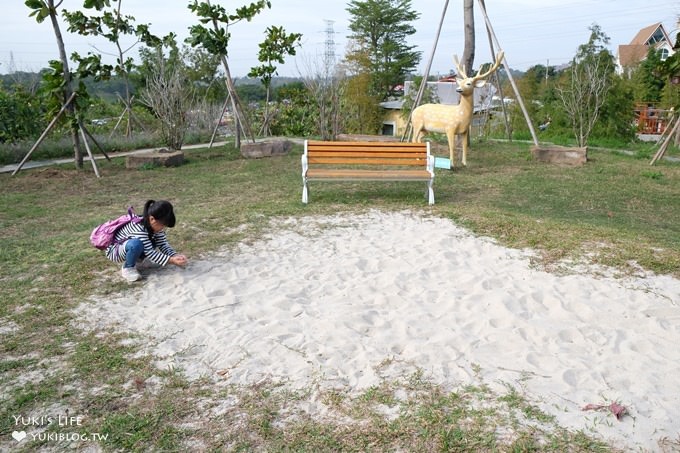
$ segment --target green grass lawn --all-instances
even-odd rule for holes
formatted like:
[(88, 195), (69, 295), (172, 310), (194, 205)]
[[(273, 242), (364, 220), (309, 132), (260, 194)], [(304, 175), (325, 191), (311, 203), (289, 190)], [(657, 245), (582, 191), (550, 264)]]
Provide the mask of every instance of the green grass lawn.
[[(436, 169), (434, 206), (428, 207), (422, 183), (311, 183), (310, 204), (301, 204), (300, 145), (288, 156), (246, 161), (232, 148), (189, 150), (185, 166), (126, 171), (122, 158), (100, 164), (102, 178), (96, 178), (90, 169), (75, 171), (72, 165), (21, 171), (18, 175), (0, 174), (0, 339), (0, 449), (18, 446), (11, 436), (17, 425), (14, 418), (57, 413), (65, 408), (82, 417), (82, 426), (46, 426), (46, 433), (85, 432), (107, 436), (94, 442), (109, 451), (287, 451), (613, 451), (580, 433), (563, 430), (513, 388), (503, 395), (493, 394), (482, 381), (469, 383), (458, 392), (447, 392), (417, 374), (370, 389), (358, 397), (331, 390), (323, 392), (322, 401), (339, 414), (335, 421), (310, 418), (299, 406), (310, 395), (269, 382), (249, 387), (214, 387), (209, 381), (188, 381), (179, 370), (157, 370), (133, 340), (113, 330), (85, 332), (75, 326), (73, 309), (88, 296), (123, 291), (129, 287), (118, 279), (117, 269), (87, 242), (93, 227), (135, 205), (140, 211), (146, 198), (170, 200), (175, 206), (179, 224), (170, 233), (171, 243), (192, 258), (259, 236), (272, 217), (362, 212), (369, 209), (422, 211), (449, 218), (480, 235), (490, 236), (510, 247), (530, 247), (540, 251), (535, 265), (556, 270), (565, 258), (612, 266), (624, 273), (641, 268), (680, 277), (680, 164), (664, 161), (650, 168), (647, 157), (597, 149), (589, 152), (589, 162), (583, 167), (561, 167), (532, 161), (527, 144), (480, 142), (472, 145), (467, 168), (454, 171)], [(84, 447), (87, 441), (24, 440), (19, 446), (28, 452), (40, 447)], [(202, 415), (225, 400), (236, 401), (231, 409), (207, 420)], [(385, 406), (396, 408), (397, 418), (385, 418), (379, 409)], [(514, 433), (511, 437), (497, 435), (501, 431)]]

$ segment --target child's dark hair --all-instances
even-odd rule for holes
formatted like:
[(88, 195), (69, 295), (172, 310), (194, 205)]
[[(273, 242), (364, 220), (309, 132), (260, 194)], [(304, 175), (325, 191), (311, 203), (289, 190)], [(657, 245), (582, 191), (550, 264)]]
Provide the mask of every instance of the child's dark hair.
[(145, 226), (148, 231), (151, 231), (149, 217), (152, 216), (159, 222), (167, 227), (172, 228), (175, 226), (176, 221), (172, 204), (168, 201), (162, 200), (157, 201), (153, 200), (149, 200), (145, 203), (143, 215), (143, 221)]

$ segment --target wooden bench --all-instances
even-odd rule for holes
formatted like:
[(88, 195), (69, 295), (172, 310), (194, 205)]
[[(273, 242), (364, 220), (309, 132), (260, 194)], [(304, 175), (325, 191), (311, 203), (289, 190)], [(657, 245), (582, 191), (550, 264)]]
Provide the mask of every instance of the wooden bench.
[(430, 153), (429, 143), (345, 141), (319, 141), (305, 140), (304, 145), (304, 153), (302, 157), (302, 174), (303, 184), (302, 203), (308, 203), (308, 181), (357, 181), (362, 180), (385, 181), (422, 181), (427, 183), (427, 194), (429, 205), (434, 204), (433, 182), (434, 178), (434, 158)]

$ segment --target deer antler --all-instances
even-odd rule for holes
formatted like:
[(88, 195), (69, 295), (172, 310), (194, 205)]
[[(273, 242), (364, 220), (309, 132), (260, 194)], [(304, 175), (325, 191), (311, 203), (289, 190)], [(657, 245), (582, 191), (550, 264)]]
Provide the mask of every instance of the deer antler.
[(453, 57), (457, 72), (457, 76), (467, 79), (468, 77), (466, 74), (465, 68), (461, 66), (457, 55), (454, 55)]
[(483, 79), (485, 78), (492, 73), (499, 67), (504, 55), (504, 53), (501, 49), (496, 56), (496, 60), (489, 70), (482, 74), (477, 74), (472, 78), (475, 80)]

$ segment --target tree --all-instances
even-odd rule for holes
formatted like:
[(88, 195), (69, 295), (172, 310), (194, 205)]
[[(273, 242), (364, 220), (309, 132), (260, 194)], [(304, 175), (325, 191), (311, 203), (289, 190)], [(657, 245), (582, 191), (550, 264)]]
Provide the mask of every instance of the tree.
[(420, 89), (421, 84), (425, 83), (425, 86), (423, 90), (422, 97), (420, 100), (420, 105), (431, 103), (440, 103), (440, 100), (436, 92), (431, 89), (427, 84), (427, 81), (421, 76), (417, 76), (412, 81), (411, 87), (408, 94), (404, 96), (401, 110), (401, 114), (404, 120), (408, 120), (411, 116), (412, 111), (415, 106), (416, 96)]
[(164, 56), (163, 46), (159, 45), (152, 51), (145, 52), (144, 57), (147, 64), (147, 71), (145, 75), (145, 88), (141, 90), (141, 101), (151, 109), (160, 121), (162, 138), (167, 147), (176, 151), (182, 147), (187, 128), (187, 112), (191, 109), (193, 98), (193, 91), (186, 80), (184, 67), (174, 36), (170, 35), (164, 39), (164, 45), (170, 48), (169, 57)]
[(466, 71), (472, 72), (474, 66), (475, 50), (475, 36), (473, 0), (464, 0), (464, 37), (465, 35), (464, 44), (464, 49), (462, 57), (462, 62)]
[(310, 97), (315, 102), (315, 109), (317, 129), (317, 134), (321, 136), (322, 140), (333, 140), (339, 132), (341, 119), (340, 110), (340, 102), (343, 86), (341, 78), (338, 73), (323, 62), (320, 64), (318, 60), (305, 62), (306, 70), (306, 75), (303, 75), (303, 82), (307, 90)]
[[(73, 85), (77, 78), (70, 70), (63, 38), (57, 17), (57, 9), (61, 6), (62, 0), (55, 4), (55, 0), (26, 0), (25, 5), (33, 11), (28, 16), (34, 17), (38, 23), (42, 23), (45, 19), (49, 18), (54, 32), (60, 59), (49, 61), (51, 71), (44, 72), (43, 79), (50, 96), (50, 102), (48, 106), (48, 114), (55, 118), (63, 110), (70, 123), (70, 132), (74, 150), (74, 159), (77, 168), (83, 168), (83, 155), (80, 139), (78, 135), (79, 125), (79, 120), (76, 114), (76, 102), (80, 102), (84, 108), (87, 104), (87, 92), (81, 79), (76, 90)], [(100, 64), (100, 60), (95, 54), (87, 58), (82, 58), (74, 52), (73, 57), (79, 61), (79, 70), (81, 77), (101, 72), (96, 69)], [(109, 0), (88, 0), (102, 5)], [(75, 99), (77, 94), (81, 99)]]
[(590, 135), (597, 120), (601, 109), (606, 100), (606, 96), (612, 85), (610, 80), (614, 75), (614, 58), (605, 46), (609, 43), (609, 37), (603, 33), (598, 25), (594, 24), (589, 28), (591, 34), (588, 42), (580, 46), (570, 68), (566, 73), (566, 78), (557, 91), (565, 109), (571, 118), (573, 132), (579, 147), (586, 146)]
[(417, 46), (408, 46), (405, 40), (416, 32), (415, 28), (409, 23), (421, 16), (412, 7), (410, 0), (351, 0), (347, 9), (351, 16), (350, 21), (351, 38), (356, 44), (356, 48), (345, 57), (349, 61), (354, 60), (362, 67), (362, 71), (371, 75), (370, 94), (384, 100), (394, 95), (395, 86), (403, 84), (406, 75), (414, 70), (420, 61), (421, 53), (412, 49)]
[(13, 142), (31, 137), (35, 137), (46, 124), (39, 120), (43, 112), (38, 98), (32, 94), (19, 84), (15, 84), (12, 89), (7, 91), (0, 85), (0, 143)]
[[(103, 12), (100, 16), (94, 15), (89, 16), (81, 11), (63, 11), (63, 15), (69, 25), (68, 31), (77, 33), (84, 36), (102, 36), (115, 45), (116, 49), (116, 64), (113, 71), (124, 80), (125, 97), (121, 99), (124, 105), (124, 112), (121, 119), (127, 114), (126, 136), (130, 137), (132, 133), (132, 98), (129, 75), (134, 65), (133, 58), (124, 56), (141, 41), (150, 47), (154, 47), (160, 44), (160, 39), (149, 32), (149, 24), (133, 26), (134, 17), (121, 14), (122, 0), (105, 0), (93, 1), (84, 1), (84, 9), (93, 9), (98, 12)], [(121, 39), (125, 35), (134, 35), (138, 37), (138, 41), (125, 49), (122, 48)], [(111, 5), (112, 1), (118, 5), (110, 11), (103, 10)]]
[[(666, 85), (663, 91), (663, 100), (665, 104), (672, 107), (677, 112), (680, 108), (680, 34), (678, 34), (673, 47), (674, 53), (661, 64), (660, 73), (667, 81)], [(674, 142), (676, 146), (680, 144), (680, 130), (675, 134)]]
[(221, 63), (218, 55), (213, 55), (201, 48), (182, 47), (181, 57), (185, 64), (185, 74), (187, 79), (191, 84), (198, 99), (202, 99), (207, 104), (213, 103), (222, 104), (227, 95), (226, 86), (219, 69)]
[(267, 28), (265, 40), (259, 44), (258, 60), (263, 64), (252, 68), (248, 75), (250, 77), (259, 77), (266, 90), (266, 98), (264, 108), (263, 122), (261, 127), (260, 134), (267, 136), (271, 133), (269, 125), (270, 121), (269, 114), (269, 107), (271, 83), (273, 76), (277, 74), (277, 68), (274, 63), (284, 64), (286, 55), (296, 55), (295, 47), (299, 45), (302, 35), (298, 33), (287, 34), (282, 27), (271, 26)]
[(607, 93), (606, 99), (601, 109), (598, 121), (593, 129), (593, 136), (604, 137), (610, 137), (622, 140), (632, 140), (635, 138), (636, 128), (634, 124), (635, 116), (635, 99), (631, 80), (616, 75), (611, 78), (611, 87)]
[(276, 135), (291, 136), (311, 136), (318, 133), (316, 119), (318, 116), (317, 106), (303, 82), (296, 82), (279, 87), (276, 91), (276, 96), (279, 100), (278, 105), (278, 111), (272, 123), (272, 133)]
[(379, 104), (379, 100), (369, 94), (370, 76), (366, 73), (361, 73), (348, 78), (344, 82), (344, 86), (342, 99), (343, 113), (343, 127), (346, 132), (356, 134), (376, 134), (380, 129), (382, 122), (382, 110)]
[(632, 78), (635, 87), (634, 92), (635, 100), (643, 102), (660, 102), (663, 89), (665, 85), (666, 81), (661, 75), (662, 62), (660, 52), (651, 46), (646, 57), (633, 71)]
[[(261, 0), (239, 8), (232, 14), (227, 13), (225, 8), (219, 5), (211, 5), (210, 1), (201, 2), (195, 0), (189, 6), (190, 10), (198, 16), (201, 25), (194, 25), (190, 27), (190, 36), (186, 41), (193, 47), (201, 46), (209, 53), (219, 56), (225, 73), (225, 81), (231, 102), (236, 125), (236, 146), (240, 148), (240, 128), (243, 127), (245, 133), (254, 141), (254, 137), (248, 124), (235, 89), (228, 61), (228, 47), (231, 36), (229, 27), (243, 20), (249, 21), (266, 8), (271, 8), (271, 2), (267, 0)], [(204, 26), (208, 23), (212, 26)]]

